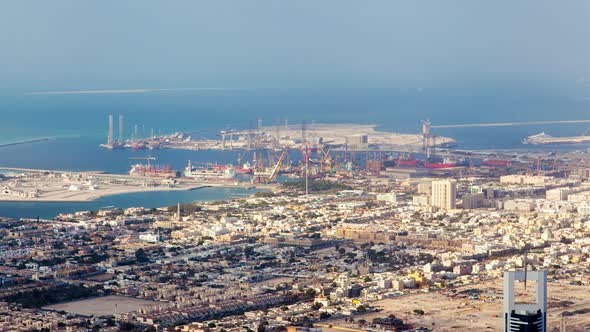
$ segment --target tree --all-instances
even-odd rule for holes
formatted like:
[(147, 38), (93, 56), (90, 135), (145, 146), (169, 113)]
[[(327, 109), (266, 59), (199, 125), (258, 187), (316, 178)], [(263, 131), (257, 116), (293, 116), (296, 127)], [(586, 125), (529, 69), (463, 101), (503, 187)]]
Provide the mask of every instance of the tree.
[(365, 313), (367, 310), (365, 306), (361, 305), (359, 305), (356, 310), (359, 313)]
[(318, 310), (323, 307), (323, 304), (318, 302), (316, 302), (312, 305), (312, 309), (314, 310)]
[(268, 322), (266, 321), (262, 321), (264, 322), (259, 323), (257, 327), (257, 332), (266, 332), (266, 327), (268, 324)]
[(424, 310), (420, 309), (414, 309), (413, 312), (417, 315), (421, 316), (425, 314)]
[(150, 260), (149, 259), (145, 252), (143, 248), (140, 248), (136, 250), (135, 254), (136, 260), (140, 263), (146, 262)]
[(246, 258), (250, 258), (249, 257), (254, 255), (255, 251), (254, 253), (254, 247), (248, 246), (244, 248), (244, 254)]

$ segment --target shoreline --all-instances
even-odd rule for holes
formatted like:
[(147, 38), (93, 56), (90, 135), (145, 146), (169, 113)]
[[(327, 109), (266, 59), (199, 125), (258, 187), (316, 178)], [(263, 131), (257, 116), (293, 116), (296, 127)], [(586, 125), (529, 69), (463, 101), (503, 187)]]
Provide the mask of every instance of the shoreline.
[[(157, 182), (163, 179), (115, 174), (92, 172), (76, 172), (0, 167), (0, 170), (11, 170), (26, 173), (48, 174), (78, 174), (92, 177), (85, 180), (57, 182), (43, 178), (32, 179), (18, 189), (24, 193), (36, 190), (42, 190), (37, 196), (22, 195), (22, 193), (12, 194), (0, 194), (0, 202), (27, 203), (86, 203), (96, 201), (105, 197), (138, 193), (187, 191), (191, 191), (206, 188), (243, 189), (274, 190), (276, 185), (244, 183), (231, 182), (231, 183), (200, 182), (189, 179), (179, 179), (179, 182), (171, 186)], [(97, 182), (98, 186), (94, 189), (87, 189), (87, 181)], [(152, 182), (148, 187), (145, 182)]]
[(206, 188), (210, 186), (193, 186), (195, 187), (179, 188), (172, 188), (168, 189), (162, 188), (155, 188), (151, 190), (140, 189), (136, 190), (131, 189), (123, 190), (95, 195), (85, 195), (86, 193), (82, 193), (82, 196), (86, 196), (85, 198), (77, 199), (73, 199), (65, 198), (61, 199), (49, 198), (46, 199), (42, 198), (12, 198), (14, 197), (6, 198), (0, 195), (0, 202), (29, 203), (82, 203), (93, 202), (105, 197), (121, 195), (138, 193), (161, 192), (186, 191), (191, 191)]

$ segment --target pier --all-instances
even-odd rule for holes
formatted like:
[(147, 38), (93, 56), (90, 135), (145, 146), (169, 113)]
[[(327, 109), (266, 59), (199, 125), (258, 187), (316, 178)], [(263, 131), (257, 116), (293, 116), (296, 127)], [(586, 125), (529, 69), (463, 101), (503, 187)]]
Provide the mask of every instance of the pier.
[(18, 145), (28, 144), (33, 143), (45, 141), (47, 141), (51, 138), (37, 138), (39, 139), (34, 139), (16, 142), (0, 144), (0, 148), (5, 147), (13, 146)]
[(511, 126), (536, 125), (553, 124), (563, 124), (586, 123), (590, 123), (590, 120), (560, 120), (556, 121), (545, 121), (523, 122), (517, 122), (495, 123), (483, 123), (461, 124), (439, 125), (430, 125), (430, 128), (456, 128), (479, 127), (488, 127)]

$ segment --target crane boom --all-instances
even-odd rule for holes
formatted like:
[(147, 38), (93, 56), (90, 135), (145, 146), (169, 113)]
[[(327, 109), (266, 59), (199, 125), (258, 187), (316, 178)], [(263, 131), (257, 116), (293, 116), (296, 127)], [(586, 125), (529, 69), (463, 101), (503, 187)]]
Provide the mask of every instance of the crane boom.
[(273, 168), (273, 169), (269, 177), (269, 181), (275, 181), (278, 176), (278, 172), (279, 173), (283, 162), (287, 154), (287, 151), (283, 151), (279, 159)]

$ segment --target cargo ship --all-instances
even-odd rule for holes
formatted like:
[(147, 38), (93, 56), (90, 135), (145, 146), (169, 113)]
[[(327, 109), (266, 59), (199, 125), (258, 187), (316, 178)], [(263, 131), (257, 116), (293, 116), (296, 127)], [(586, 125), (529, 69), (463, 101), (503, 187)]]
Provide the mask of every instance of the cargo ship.
[(521, 142), (524, 144), (543, 145), (554, 144), (573, 144), (590, 143), (590, 136), (581, 136), (559, 137), (554, 137), (543, 132), (538, 134), (530, 136), (526, 138)]
[(398, 159), (394, 161), (397, 166), (404, 166), (415, 167), (420, 165), (420, 160), (410, 159)]
[(448, 159), (446, 159), (441, 162), (430, 161), (426, 161), (423, 166), (426, 168), (436, 169), (440, 169), (457, 167), (458, 165), (456, 161)]
[(250, 164), (251, 163), (246, 162), (241, 166), (236, 166), (235, 171), (240, 174), (252, 174), (253, 170)]
[(420, 165), (422, 161), (418, 160), (417, 160), (412, 157), (412, 152), (405, 154), (400, 154), (398, 158), (393, 160), (394, 164), (399, 167), (416, 167)]
[(205, 167), (193, 167), (191, 161), (189, 160), (184, 172), (184, 176), (186, 177), (203, 180), (230, 180), (234, 178), (236, 174), (236, 168), (232, 165), (209, 165)]

